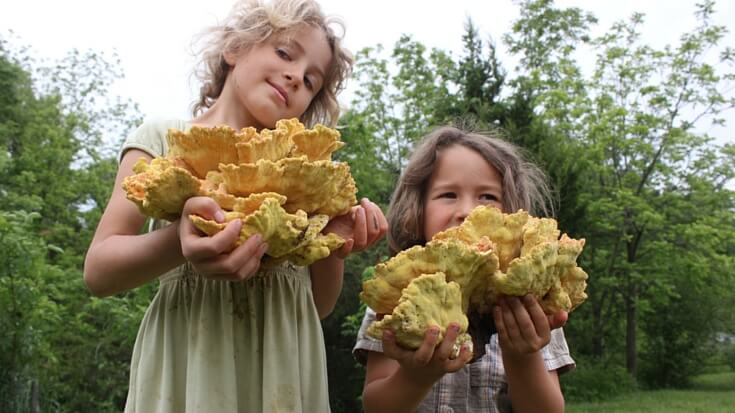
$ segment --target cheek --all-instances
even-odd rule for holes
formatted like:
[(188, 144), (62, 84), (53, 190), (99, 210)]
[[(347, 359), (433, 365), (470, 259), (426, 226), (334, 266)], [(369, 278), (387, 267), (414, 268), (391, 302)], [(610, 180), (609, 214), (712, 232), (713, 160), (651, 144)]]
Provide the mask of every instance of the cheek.
[(307, 94), (305, 90), (299, 92), (298, 100), (298, 104), (294, 105), (293, 108), (294, 110), (299, 112), (298, 116), (302, 115), (308, 109), (312, 102), (313, 97), (309, 91)]
[(448, 224), (448, 219), (446, 216), (446, 210), (435, 204), (429, 203), (426, 207), (424, 213), (424, 224), (423, 228), (424, 236), (427, 241), (431, 239), (437, 232), (443, 231)]

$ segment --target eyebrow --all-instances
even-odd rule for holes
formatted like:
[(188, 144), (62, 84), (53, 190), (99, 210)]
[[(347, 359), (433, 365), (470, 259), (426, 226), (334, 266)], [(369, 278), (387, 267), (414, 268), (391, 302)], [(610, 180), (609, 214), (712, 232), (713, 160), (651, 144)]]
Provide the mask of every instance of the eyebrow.
[[(457, 184), (452, 182), (448, 183), (442, 182), (440, 181), (439, 183), (432, 186), (426, 188), (428, 192), (439, 190), (439, 191), (452, 190), (456, 189)], [(497, 191), (502, 193), (502, 186), (494, 184), (481, 184), (474, 189), (478, 189), (481, 191)]]

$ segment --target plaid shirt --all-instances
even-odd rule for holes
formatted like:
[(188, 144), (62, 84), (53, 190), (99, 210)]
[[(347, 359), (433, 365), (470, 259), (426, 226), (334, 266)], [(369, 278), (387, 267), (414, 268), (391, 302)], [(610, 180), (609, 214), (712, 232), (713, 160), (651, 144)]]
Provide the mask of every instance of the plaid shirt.
[[(458, 372), (445, 374), (432, 388), (430, 392), (420, 405), (417, 413), (481, 413), (501, 413), (512, 412), (505, 372), (496, 333), (486, 345), (486, 354), (474, 362), (466, 365)], [(569, 353), (563, 330), (559, 329), (552, 330), (550, 343), (541, 350), (545, 365), (549, 371), (557, 370), (560, 374), (574, 368), (575, 364)], [(367, 327), (376, 319), (373, 310), (367, 309), (352, 353), (360, 363), (366, 364), (367, 351), (382, 352), (382, 343), (366, 335)]]

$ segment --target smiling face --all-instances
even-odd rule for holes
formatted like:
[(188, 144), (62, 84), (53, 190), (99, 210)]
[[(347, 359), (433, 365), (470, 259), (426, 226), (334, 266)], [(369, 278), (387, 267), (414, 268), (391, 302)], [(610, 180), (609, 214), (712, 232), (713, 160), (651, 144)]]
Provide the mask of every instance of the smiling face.
[(430, 240), (436, 233), (461, 224), (473, 208), (479, 205), (492, 205), (502, 210), (502, 178), (499, 172), (484, 159), (478, 152), (461, 145), (454, 145), (441, 149), (438, 154), (434, 170), (427, 183), (424, 199), (424, 207), (423, 234), (426, 241)]
[(238, 55), (226, 54), (224, 59), (232, 68), (225, 86), (233, 89), (230, 95), (235, 105), (242, 108), (247, 125), (259, 128), (273, 128), (279, 119), (298, 118), (305, 112), (312, 100), (321, 89), (326, 74), (332, 61), (332, 53), (323, 29), (304, 25), (289, 36), (276, 35)]

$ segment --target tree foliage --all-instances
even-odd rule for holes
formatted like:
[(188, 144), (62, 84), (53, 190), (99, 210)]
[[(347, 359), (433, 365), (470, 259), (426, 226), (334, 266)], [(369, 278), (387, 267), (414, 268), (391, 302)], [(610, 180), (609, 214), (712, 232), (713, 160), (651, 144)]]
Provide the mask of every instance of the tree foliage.
[(138, 324), (152, 290), (148, 288), (107, 300), (91, 299), (82, 281), (82, 261), (96, 224), (109, 196), (116, 168), (111, 148), (117, 146), (129, 127), (139, 120), (135, 106), (126, 101), (100, 102), (109, 92), (109, 86), (120, 76), (101, 54), (72, 51), (66, 59), (50, 67), (30, 57), (27, 49), (12, 47), (5, 39), (0, 39), (0, 168), (0, 277), (0, 322), (5, 333), (0, 340), (3, 367), (0, 382), (0, 411), (87, 411), (120, 411), (126, 395), (129, 354)]
[[(641, 42), (639, 29), (645, 17), (636, 13), (627, 21), (618, 22), (606, 33), (591, 43), (597, 58), (593, 74), (585, 77), (571, 55), (586, 40), (589, 21), (579, 9), (558, 10), (550, 1), (523, 1), (521, 17), (507, 39), (513, 51), (522, 55), (519, 82), (534, 92), (533, 104), (545, 124), (578, 142), (589, 168), (582, 197), (584, 212), (580, 217), (588, 243), (583, 259), (592, 277), (590, 284), (590, 303), (583, 308), (580, 333), (589, 343), (589, 351), (600, 357), (624, 346), (626, 365), (630, 373), (636, 376), (641, 335), (648, 356), (682, 367), (686, 360), (696, 364), (695, 354), (703, 350), (719, 325), (712, 322), (698, 323), (705, 310), (686, 316), (679, 312), (689, 300), (707, 302), (732, 283), (732, 263), (725, 258), (732, 248), (729, 244), (691, 250), (700, 231), (730, 240), (733, 193), (724, 185), (733, 179), (731, 147), (718, 148), (707, 135), (696, 132), (700, 122), (722, 123), (720, 113), (733, 107), (734, 99), (726, 95), (734, 73), (725, 71), (733, 58), (727, 48), (719, 46), (726, 28), (711, 24), (714, 3), (707, 1), (697, 6), (698, 26), (681, 37), (679, 46), (657, 50)], [(678, 339), (665, 339), (667, 347), (644, 333), (660, 333), (666, 329)], [(687, 259), (673, 267), (669, 253)], [(722, 52), (713, 64), (709, 54), (718, 49)], [(694, 370), (686, 367), (678, 376), (690, 376)], [(555, 52), (548, 52), (541, 44), (553, 44)], [(690, 283), (695, 276), (701, 280), (697, 289)], [(672, 382), (658, 384), (677, 384), (683, 381), (670, 375)], [(717, 262), (713, 265), (690, 265), (694, 263)], [(664, 373), (659, 367), (650, 377)]]
[[(577, 369), (608, 384), (599, 395), (634, 387), (633, 380), (651, 387), (684, 386), (699, 372), (722, 335), (735, 335), (735, 315), (729, 310), (735, 302), (735, 144), (717, 145), (703, 130), (707, 124), (723, 125), (722, 113), (735, 105), (732, 93), (732, 50), (722, 45), (725, 28), (712, 23), (716, 5), (707, 0), (696, 6), (697, 25), (684, 33), (676, 45), (655, 49), (642, 41), (640, 31), (646, 16), (635, 14), (594, 39), (590, 34), (596, 18), (580, 8), (557, 8), (551, 0), (519, 0), (520, 15), (502, 41), (520, 62), (512, 72), (506, 71), (497, 56), (498, 46), (492, 39), (482, 39), (473, 21), (466, 20), (462, 51), (457, 55), (424, 45), (405, 34), (387, 51), (380, 44), (358, 52), (354, 81), (358, 84), (353, 103), (339, 124), (346, 146), (336, 156), (350, 164), (360, 193), (386, 208), (396, 181), (415, 142), (435, 126), (454, 123), (482, 131), (499, 128), (506, 138), (524, 148), (548, 173), (557, 198), (553, 209), (563, 231), (588, 241), (580, 261), (589, 274), (588, 301), (574, 311), (565, 329), (573, 356), (579, 356)], [(103, 300), (90, 298), (81, 279), (83, 256), (109, 196), (116, 169), (115, 148), (140, 118), (135, 104), (111, 96), (110, 85), (122, 76), (115, 55), (74, 51), (58, 62), (41, 63), (29, 57), (28, 50), (0, 38), (0, 315), (0, 411), (120, 411), (126, 396), (130, 355), (140, 319), (157, 287), (153, 284)], [(336, 412), (358, 412), (364, 372), (350, 356), (364, 308), (357, 296), (374, 263), (387, 259), (384, 244), (347, 259), (343, 293), (333, 313), (323, 324), (327, 347), (332, 408)], [(592, 397), (580, 380), (567, 382), (580, 398)], [(594, 68), (585, 72), (580, 64), (580, 53), (595, 57)], [(631, 380), (618, 387), (620, 371), (628, 371)]]

